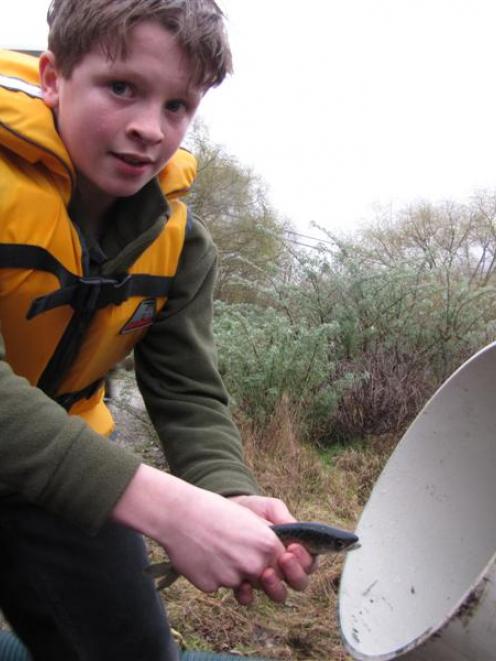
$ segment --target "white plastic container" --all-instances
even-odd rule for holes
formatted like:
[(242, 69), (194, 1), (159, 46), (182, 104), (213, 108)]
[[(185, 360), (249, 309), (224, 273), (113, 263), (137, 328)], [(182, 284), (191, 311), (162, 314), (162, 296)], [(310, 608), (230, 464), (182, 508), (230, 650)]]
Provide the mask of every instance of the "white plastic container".
[(398, 445), (377, 482), (356, 529), (362, 546), (347, 556), (341, 580), (339, 614), (342, 637), (347, 650), (356, 660), (384, 660), (400, 657), (410, 660), (441, 661), (494, 661), (496, 656), (496, 342), (474, 355), (444, 383), (418, 416)]

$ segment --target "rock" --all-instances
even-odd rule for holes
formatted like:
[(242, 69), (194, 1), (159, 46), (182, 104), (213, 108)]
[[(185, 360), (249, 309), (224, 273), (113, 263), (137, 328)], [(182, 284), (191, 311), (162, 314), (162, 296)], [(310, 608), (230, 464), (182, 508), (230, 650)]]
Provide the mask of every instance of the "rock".
[(114, 436), (117, 443), (142, 456), (145, 462), (162, 469), (166, 468), (166, 462), (157, 436), (148, 415), (142, 398), (136, 383), (134, 372), (119, 370), (113, 375), (112, 392), (112, 398), (107, 403), (116, 423)]

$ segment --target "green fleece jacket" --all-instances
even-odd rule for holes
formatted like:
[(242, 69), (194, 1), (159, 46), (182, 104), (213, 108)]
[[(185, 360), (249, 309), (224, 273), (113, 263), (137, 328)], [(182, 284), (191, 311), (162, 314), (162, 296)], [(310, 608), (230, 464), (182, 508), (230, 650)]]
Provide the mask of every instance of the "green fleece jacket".
[[(256, 483), (243, 462), (240, 438), (229, 412), (226, 393), (218, 372), (212, 329), (213, 290), (216, 276), (216, 249), (207, 231), (197, 219), (192, 218), (178, 269), (165, 311), (135, 348), (136, 373), (139, 387), (173, 473), (197, 486), (226, 495), (257, 493)], [(44, 393), (13, 373), (3, 358), (0, 363), (0, 498), (15, 493), (72, 521), (90, 532), (96, 532), (106, 519), (141, 463), (139, 458), (94, 432), (78, 416), (70, 416)], [(121, 272), (149, 245), (166, 221), (167, 205), (157, 184), (152, 182), (134, 198), (120, 202), (107, 222), (98, 244), (92, 237), (77, 205), (70, 208), (71, 217), (82, 229), (91, 248), (93, 270), (103, 273)]]

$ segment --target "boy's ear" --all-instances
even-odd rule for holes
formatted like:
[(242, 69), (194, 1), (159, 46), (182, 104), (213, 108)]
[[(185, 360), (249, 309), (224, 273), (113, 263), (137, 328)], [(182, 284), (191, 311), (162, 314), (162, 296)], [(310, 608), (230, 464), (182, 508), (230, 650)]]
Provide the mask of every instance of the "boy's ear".
[(50, 51), (45, 51), (40, 55), (39, 62), (40, 83), (43, 99), (48, 106), (53, 110), (57, 109), (59, 101), (59, 84), (60, 74), (58, 71), (54, 54)]

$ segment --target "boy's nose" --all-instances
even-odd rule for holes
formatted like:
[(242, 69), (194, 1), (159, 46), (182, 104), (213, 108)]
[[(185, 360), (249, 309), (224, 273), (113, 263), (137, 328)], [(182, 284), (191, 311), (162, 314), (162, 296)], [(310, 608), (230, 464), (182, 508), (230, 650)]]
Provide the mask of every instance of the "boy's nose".
[(164, 137), (164, 133), (162, 119), (158, 114), (158, 113), (147, 111), (136, 114), (128, 125), (127, 130), (128, 136), (134, 139), (138, 139), (147, 144), (155, 144), (161, 141)]

